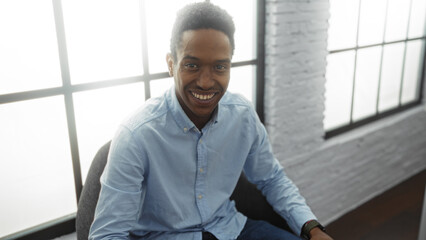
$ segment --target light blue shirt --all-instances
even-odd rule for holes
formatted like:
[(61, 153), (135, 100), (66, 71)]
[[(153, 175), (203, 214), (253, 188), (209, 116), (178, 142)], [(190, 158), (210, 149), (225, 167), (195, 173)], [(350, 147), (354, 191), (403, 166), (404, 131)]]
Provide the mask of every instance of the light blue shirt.
[(236, 239), (245, 225), (246, 217), (236, 210), (234, 202), (229, 199), (243, 170), (249, 181), (256, 184), (276, 211), (287, 220), (290, 227), (299, 235), (305, 221), (316, 218), (295, 186), (287, 177), (278, 161), (274, 158), (265, 128), (259, 120), (251, 104), (240, 95), (225, 93), (211, 119), (200, 132), (183, 111), (176, 97), (173, 87), (161, 97), (149, 100), (146, 104), (122, 124), (113, 139), (106, 167), (101, 178), (102, 186), (93, 224), (90, 231), (90, 239), (153, 239), (202, 240), (201, 231), (208, 231), (221, 240)]

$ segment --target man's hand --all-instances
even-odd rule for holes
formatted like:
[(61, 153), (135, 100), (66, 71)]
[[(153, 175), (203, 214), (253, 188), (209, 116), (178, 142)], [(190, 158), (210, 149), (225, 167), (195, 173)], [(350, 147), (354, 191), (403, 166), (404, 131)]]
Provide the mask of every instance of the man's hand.
[(333, 239), (319, 228), (317, 226), (310, 231), (310, 236), (311, 236), (310, 240), (333, 240)]

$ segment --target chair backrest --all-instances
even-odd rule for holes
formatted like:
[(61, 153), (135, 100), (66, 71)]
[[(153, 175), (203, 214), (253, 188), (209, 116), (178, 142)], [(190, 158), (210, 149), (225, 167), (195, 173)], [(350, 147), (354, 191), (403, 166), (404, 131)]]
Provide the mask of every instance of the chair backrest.
[(426, 239), (426, 185), (425, 188), (424, 196), (422, 212), (420, 222), (420, 228), (418, 238), (418, 240), (422, 240)]
[[(95, 157), (88, 172), (79, 201), (76, 219), (76, 231), (78, 240), (87, 240), (91, 224), (92, 224), (101, 186), (100, 183), (100, 176), (101, 176), (106, 164), (110, 146), (110, 141), (100, 148)], [(230, 198), (236, 202), (236, 209), (251, 219), (261, 220), (265, 220), (278, 227), (291, 231), (285, 220), (276, 213), (268, 203), (266, 199), (256, 187), (256, 186), (249, 182), (243, 172), (239, 179), (236, 188)]]
[(92, 224), (101, 186), (100, 181), (100, 177), (102, 174), (106, 164), (110, 146), (110, 142), (108, 142), (98, 150), (97, 154), (92, 162), (89, 170), (78, 202), (78, 206), (76, 218), (76, 231), (78, 240), (87, 240), (91, 224)]

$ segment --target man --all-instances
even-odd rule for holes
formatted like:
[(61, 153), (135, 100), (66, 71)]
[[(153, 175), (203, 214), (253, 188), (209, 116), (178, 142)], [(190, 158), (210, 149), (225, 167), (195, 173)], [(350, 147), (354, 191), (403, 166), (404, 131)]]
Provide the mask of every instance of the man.
[(278, 213), (285, 218), (295, 233), (304, 234), (316, 240), (332, 239), (325, 234), (296, 188), (286, 176), (281, 166), (273, 156), (266, 131), (249, 102), (240, 96), (226, 92), (230, 78), (231, 61), (234, 48), (234, 25), (231, 18), (225, 11), (207, 2), (188, 5), (179, 12), (172, 32), (171, 53), (166, 56), (170, 75), (174, 77), (175, 86), (159, 98), (152, 99), (121, 125), (112, 142), (108, 162), (101, 179), (102, 188), (90, 234), (90, 239), (227, 239), (284, 239), (288, 240), (300, 238), (265, 222), (248, 219), (236, 210), (235, 205), (229, 198), (235, 187), (242, 170), (251, 182), (255, 183)]

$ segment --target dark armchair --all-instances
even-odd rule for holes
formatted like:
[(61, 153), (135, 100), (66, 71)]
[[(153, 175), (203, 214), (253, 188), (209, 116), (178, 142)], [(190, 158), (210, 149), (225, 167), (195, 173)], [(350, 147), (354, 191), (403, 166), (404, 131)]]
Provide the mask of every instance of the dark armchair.
[[(105, 167), (110, 146), (110, 141), (100, 148), (93, 161), (90, 168), (79, 200), (76, 221), (76, 230), (78, 240), (87, 240), (90, 227), (94, 218), (94, 214), (100, 190), (100, 177)], [(231, 197), (231, 199), (235, 200), (237, 209), (242, 213), (250, 218), (260, 220), (260, 219), (265, 220), (278, 227), (291, 231), (285, 220), (278, 215), (267, 202), (265, 198), (257, 188), (247, 180), (243, 172)]]

